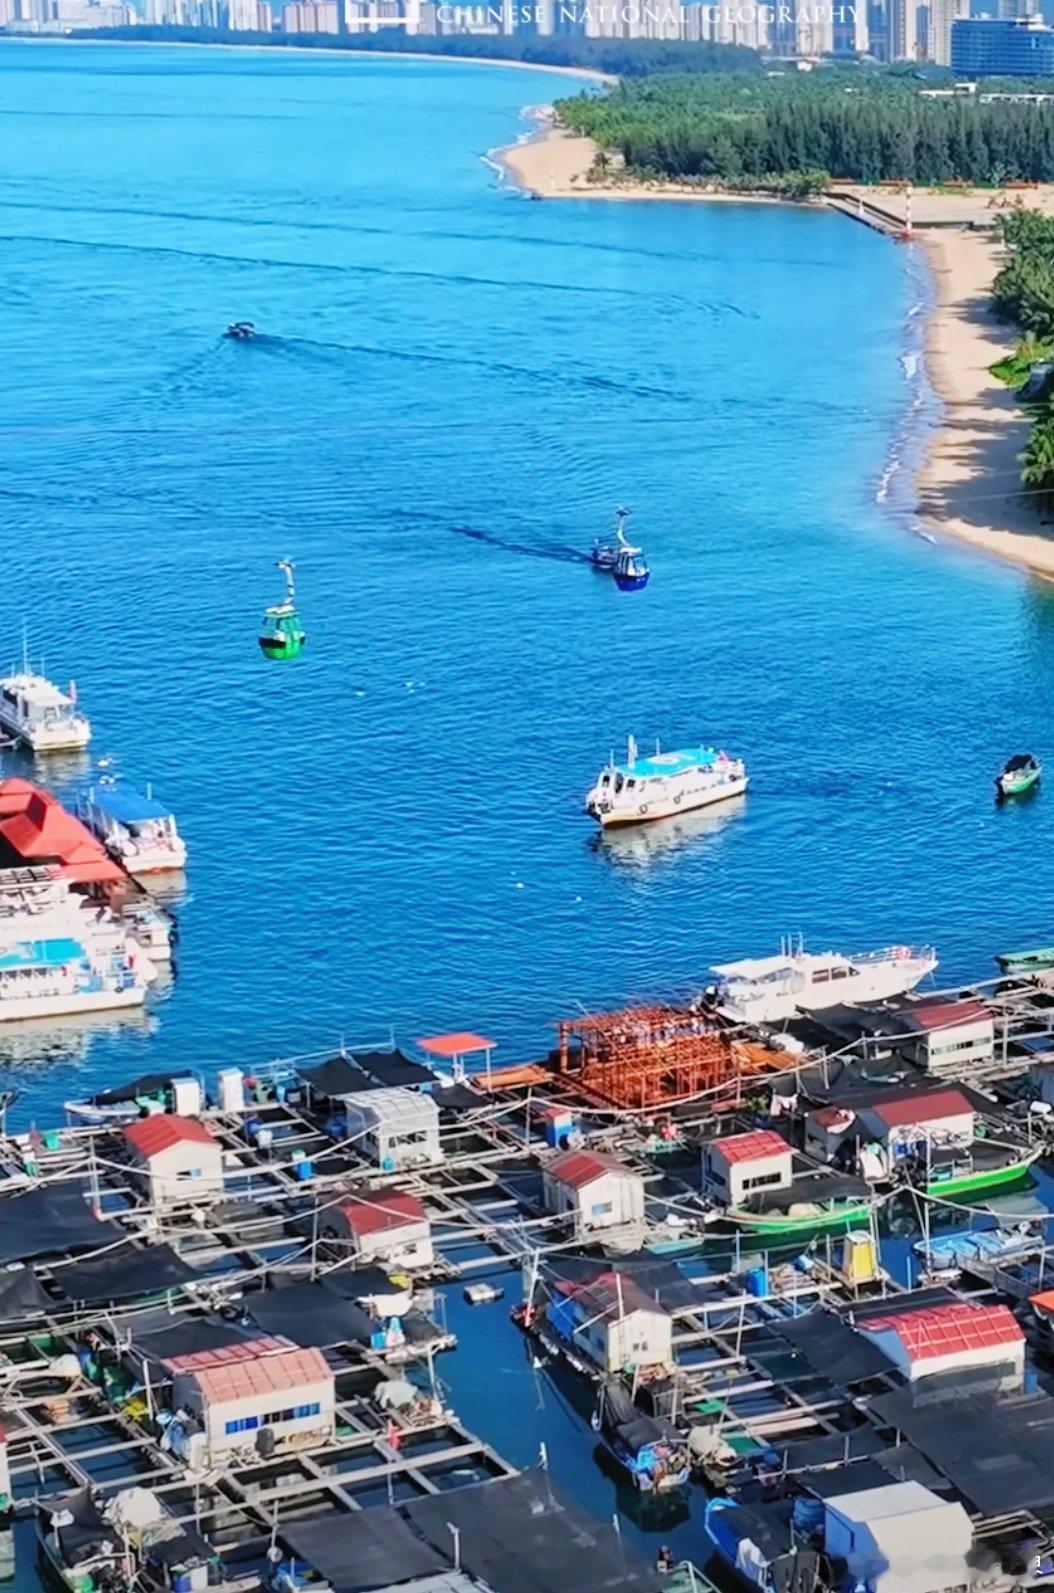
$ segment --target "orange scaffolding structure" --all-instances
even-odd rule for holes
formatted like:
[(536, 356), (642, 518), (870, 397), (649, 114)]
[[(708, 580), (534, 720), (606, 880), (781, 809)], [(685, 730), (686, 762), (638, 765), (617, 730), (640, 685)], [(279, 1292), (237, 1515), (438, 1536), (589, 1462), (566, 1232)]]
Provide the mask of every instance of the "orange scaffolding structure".
[(583, 1016), (558, 1022), (557, 1070), (589, 1097), (620, 1109), (639, 1110), (662, 1108), (708, 1094), (735, 1097), (744, 1078), (787, 1068), (787, 1058), (761, 1045), (739, 1040), (695, 1009), (658, 1005)]

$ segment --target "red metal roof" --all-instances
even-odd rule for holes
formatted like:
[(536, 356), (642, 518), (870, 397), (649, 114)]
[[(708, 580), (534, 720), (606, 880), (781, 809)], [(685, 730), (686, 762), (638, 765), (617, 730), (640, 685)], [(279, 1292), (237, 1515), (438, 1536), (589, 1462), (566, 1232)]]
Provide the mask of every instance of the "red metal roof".
[(899, 1313), (886, 1317), (869, 1318), (858, 1324), (858, 1329), (869, 1332), (894, 1331), (913, 1362), (999, 1345), (1010, 1345), (1025, 1341), (1023, 1331), (1006, 1305), (975, 1305), (965, 1302), (950, 1302), (942, 1305)]
[(632, 1177), (632, 1170), (616, 1158), (601, 1152), (581, 1149), (566, 1151), (549, 1163), (546, 1170), (553, 1178), (566, 1185), (576, 1188), (584, 1188), (609, 1172)]
[(244, 1342), (227, 1348), (176, 1358), (166, 1363), (169, 1372), (193, 1377), (205, 1401), (221, 1403), (274, 1394), (287, 1395), (300, 1388), (332, 1381), (333, 1375), (321, 1351), (315, 1348), (299, 1349), (286, 1339), (263, 1338)]
[(909, 1008), (904, 1014), (914, 1026), (930, 1031), (953, 1027), (991, 1018), (990, 1011), (980, 1002), (973, 999), (959, 1001), (920, 1003)]
[(350, 1197), (340, 1202), (336, 1207), (344, 1216), (351, 1231), (359, 1237), (400, 1228), (429, 1220), (421, 1201), (410, 1192), (381, 1191), (367, 1197)]
[(67, 812), (50, 792), (19, 779), (0, 781), (0, 837), (20, 860), (28, 864), (57, 861), (61, 875), (78, 883), (111, 883), (126, 879), (125, 871), (110, 858), (101, 844), (74, 815)]
[(628, 1277), (609, 1270), (586, 1282), (565, 1280), (557, 1282), (558, 1291), (575, 1299), (591, 1318), (620, 1320), (632, 1312), (642, 1310), (665, 1316), (669, 1315), (664, 1308), (638, 1284)]
[(727, 1163), (732, 1164), (768, 1158), (790, 1152), (790, 1146), (779, 1134), (771, 1130), (759, 1130), (716, 1138), (711, 1143), (711, 1148), (719, 1151)]
[(446, 1057), (454, 1057), (478, 1051), (494, 1050), (496, 1044), (493, 1040), (470, 1031), (458, 1031), (424, 1038), (417, 1042), (421, 1049), (431, 1054)]
[(855, 1114), (851, 1109), (829, 1106), (820, 1109), (810, 1114), (811, 1121), (823, 1128), (833, 1128), (849, 1124), (853, 1119)]
[(216, 1144), (214, 1137), (204, 1125), (194, 1119), (184, 1118), (169, 1114), (155, 1114), (138, 1120), (126, 1126), (124, 1132), (126, 1141), (143, 1156), (149, 1158), (181, 1143)]
[(961, 1091), (951, 1088), (929, 1091), (919, 1091), (897, 1100), (884, 1103), (876, 1101), (868, 1108), (889, 1127), (907, 1126), (937, 1119), (972, 1114), (973, 1108)]

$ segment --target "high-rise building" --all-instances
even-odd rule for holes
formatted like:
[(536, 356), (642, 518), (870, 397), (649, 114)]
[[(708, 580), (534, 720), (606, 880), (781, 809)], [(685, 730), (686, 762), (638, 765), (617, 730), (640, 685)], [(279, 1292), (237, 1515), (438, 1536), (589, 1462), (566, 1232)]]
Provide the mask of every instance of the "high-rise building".
[(227, 26), (232, 31), (257, 31), (259, 26), (258, 0), (228, 0), (228, 9)]
[(969, 15), (969, 0), (929, 0), (926, 48), (926, 58), (940, 65), (947, 66), (951, 65), (951, 29), (955, 21)]
[(1018, 19), (966, 18), (953, 21), (951, 27), (951, 65), (954, 72), (968, 78), (987, 76), (1054, 76), (1054, 30), (1036, 15)]
[(919, 0), (890, 0), (889, 9), (890, 33), (889, 37), (890, 59), (894, 61), (909, 61), (918, 59), (917, 7)]

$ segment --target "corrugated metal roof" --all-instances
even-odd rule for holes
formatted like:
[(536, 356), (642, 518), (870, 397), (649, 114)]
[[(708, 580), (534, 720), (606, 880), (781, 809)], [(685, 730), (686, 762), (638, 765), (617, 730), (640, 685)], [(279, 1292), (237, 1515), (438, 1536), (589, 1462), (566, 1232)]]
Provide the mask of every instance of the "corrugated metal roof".
[(973, 1115), (973, 1108), (961, 1091), (950, 1088), (917, 1093), (895, 1101), (873, 1103), (869, 1109), (889, 1127), (908, 1126), (943, 1118), (968, 1115)]
[(350, 1197), (340, 1202), (336, 1209), (344, 1215), (350, 1229), (359, 1237), (429, 1221), (421, 1201), (413, 1193), (396, 1191), (381, 1191), (364, 1197)]
[(288, 1394), (299, 1388), (333, 1380), (333, 1374), (320, 1350), (315, 1348), (304, 1349), (291, 1346), (289, 1340), (261, 1339), (167, 1362), (169, 1371), (192, 1377), (205, 1400), (214, 1404), (239, 1400), (259, 1395)]
[(711, 1143), (711, 1148), (720, 1152), (726, 1162), (732, 1164), (763, 1159), (790, 1152), (791, 1148), (781, 1135), (771, 1130), (759, 1130), (750, 1132), (716, 1138)]
[(1024, 1341), (1023, 1331), (1006, 1305), (974, 1305), (963, 1301), (913, 1311), (906, 1311), (887, 1317), (872, 1317), (858, 1324), (858, 1330), (866, 1332), (894, 1331), (912, 1361), (930, 1359), (998, 1345), (1013, 1345)]
[(155, 1114), (138, 1120), (126, 1126), (124, 1130), (125, 1139), (140, 1155), (149, 1158), (182, 1143), (197, 1143), (211, 1146), (217, 1143), (207, 1128), (197, 1120), (168, 1114)]
[(574, 1188), (584, 1188), (599, 1178), (613, 1174), (625, 1177), (635, 1177), (633, 1170), (613, 1156), (602, 1152), (582, 1149), (564, 1152), (553, 1160), (546, 1169), (550, 1176), (559, 1182)]
[(914, 1027), (928, 1031), (948, 1028), (991, 1018), (991, 1013), (981, 1002), (974, 1000), (923, 1003), (907, 1008), (903, 1015)]

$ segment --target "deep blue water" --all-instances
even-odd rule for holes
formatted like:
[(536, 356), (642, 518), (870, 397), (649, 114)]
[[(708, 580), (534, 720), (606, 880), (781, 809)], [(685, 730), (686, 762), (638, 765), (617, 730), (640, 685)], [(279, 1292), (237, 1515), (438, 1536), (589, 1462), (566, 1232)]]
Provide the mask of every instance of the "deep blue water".
[[(5, 1074), (26, 1086), (21, 1113), (46, 1122), (69, 1094), (166, 1064), (213, 1066), (384, 1034), (482, 1027), (507, 1061), (538, 1053), (562, 1012), (693, 986), (715, 960), (769, 950), (788, 931), (850, 950), (891, 939), (934, 940), (948, 981), (988, 973), (994, 950), (1050, 938), (1054, 812), (1047, 797), (996, 812), (990, 781), (1009, 752), (1051, 750), (1054, 595), (1012, 571), (914, 536), (902, 502), (906, 468), (876, 503), (892, 458), (909, 455), (917, 386), (904, 372), (927, 289), (914, 255), (837, 216), (763, 207), (523, 202), (479, 158), (521, 132), (520, 108), (570, 91), (569, 79), (497, 68), (288, 54), (0, 42), (0, 537), (10, 654), (19, 652), (22, 620), (54, 676), (76, 676), (100, 755), (171, 800), (192, 850), (176, 986), (146, 1023), (4, 1037)], [(747, 756), (755, 784), (741, 811), (600, 844), (578, 809), (597, 767), (628, 731), (674, 745), (709, 739)], [(522, 1377), (521, 1347), (499, 1308), (459, 1316), (471, 1350), (443, 1367), (466, 1418), (525, 1463), (544, 1440), (596, 1510), (614, 1509), (612, 1489), (590, 1469), (588, 1433), (550, 1401), (528, 1419), (499, 1396)], [(573, 558), (626, 502), (656, 572), (647, 593), (624, 597)], [(266, 664), (254, 638), (282, 554), (296, 558), (309, 647), (296, 664)], [(227, 321), (248, 316), (267, 335), (245, 347), (220, 338)]]

